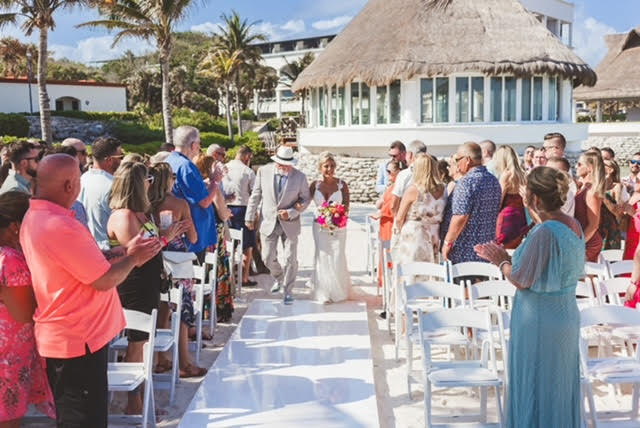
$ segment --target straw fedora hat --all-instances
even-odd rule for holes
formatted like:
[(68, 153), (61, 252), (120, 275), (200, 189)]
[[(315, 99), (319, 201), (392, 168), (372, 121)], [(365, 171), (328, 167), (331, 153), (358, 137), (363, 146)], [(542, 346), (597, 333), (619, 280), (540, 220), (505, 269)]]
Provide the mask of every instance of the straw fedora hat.
[(293, 166), (297, 163), (294, 157), (294, 153), (292, 148), (287, 146), (279, 146), (276, 153), (274, 156), (271, 156), (271, 159), (275, 162), (281, 165)]

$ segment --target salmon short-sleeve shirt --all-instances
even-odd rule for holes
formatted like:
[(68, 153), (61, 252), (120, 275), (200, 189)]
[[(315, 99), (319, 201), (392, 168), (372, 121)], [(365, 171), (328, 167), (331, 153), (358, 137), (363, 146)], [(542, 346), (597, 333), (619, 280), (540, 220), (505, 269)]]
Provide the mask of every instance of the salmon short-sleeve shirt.
[(21, 246), (31, 273), (33, 287), (38, 306), (34, 316), (36, 342), (40, 356), (52, 358), (73, 358), (85, 355), (85, 345), (92, 352), (101, 349), (125, 327), (124, 313), (115, 287), (107, 291), (98, 291), (90, 285), (104, 275), (111, 267), (88, 230), (74, 218), (73, 212), (49, 201), (33, 199), (22, 223), (20, 234)]

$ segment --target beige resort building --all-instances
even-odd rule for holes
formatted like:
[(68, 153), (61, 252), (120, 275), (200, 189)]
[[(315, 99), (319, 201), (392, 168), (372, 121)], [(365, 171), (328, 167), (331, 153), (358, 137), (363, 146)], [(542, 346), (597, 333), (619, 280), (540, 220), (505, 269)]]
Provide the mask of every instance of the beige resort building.
[(566, 135), (570, 150), (579, 150), (581, 142), (587, 139), (587, 126), (575, 123), (573, 87), (596, 84), (596, 73), (571, 50), (574, 5), (561, 0), (371, 0), (363, 10), (327, 47), (293, 84), (293, 91), (304, 91), (308, 99), (307, 128), (299, 129), (299, 144), (302, 152), (318, 153), (325, 150), (349, 156), (372, 157), (384, 156), (390, 142), (397, 139), (407, 142), (416, 139), (425, 140), (431, 153), (440, 156), (449, 155), (460, 142), (491, 139), (500, 144), (511, 144), (523, 150), (526, 145), (540, 142), (546, 132), (559, 131)]

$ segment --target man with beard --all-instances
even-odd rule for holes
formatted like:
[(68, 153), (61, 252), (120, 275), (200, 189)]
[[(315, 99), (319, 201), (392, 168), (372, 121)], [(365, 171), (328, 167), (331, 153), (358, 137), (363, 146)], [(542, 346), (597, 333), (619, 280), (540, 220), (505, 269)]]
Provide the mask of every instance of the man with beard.
[(40, 159), (40, 151), (34, 144), (21, 140), (12, 144), (9, 149), (8, 158), (11, 164), (12, 168), (9, 173), (0, 190), (0, 194), (11, 191), (18, 191), (32, 195), (32, 183), (36, 173)]

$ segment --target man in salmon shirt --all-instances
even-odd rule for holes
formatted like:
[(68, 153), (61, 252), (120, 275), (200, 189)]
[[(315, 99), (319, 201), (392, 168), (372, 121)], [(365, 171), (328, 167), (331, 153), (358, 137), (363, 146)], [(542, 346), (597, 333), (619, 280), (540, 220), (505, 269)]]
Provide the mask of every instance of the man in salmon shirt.
[(57, 407), (57, 425), (67, 427), (107, 427), (108, 405), (107, 357), (109, 343), (125, 326), (124, 314), (116, 289), (134, 267), (142, 265), (161, 250), (161, 242), (156, 238), (148, 239), (138, 236), (120, 257), (107, 261), (90, 232), (74, 218), (71, 208), (80, 190), (80, 171), (77, 159), (65, 154), (56, 154), (45, 157), (40, 164), (36, 179), (36, 192), (21, 226), (20, 242), (31, 272), (34, 291), (38, 306), (34, 316), (36, 341), (40, 355), (46, 358), (48, 376)]

